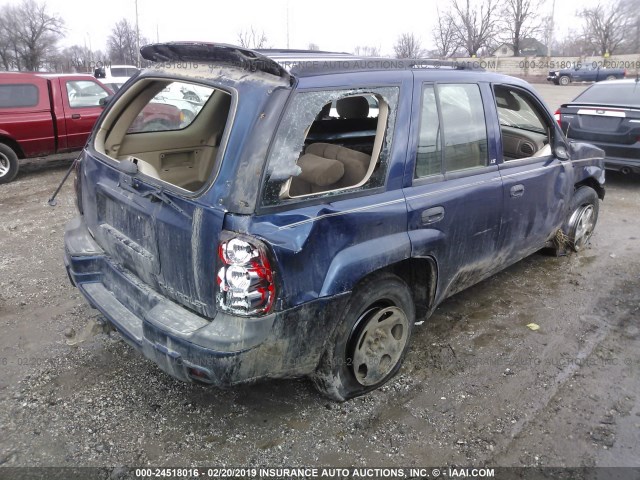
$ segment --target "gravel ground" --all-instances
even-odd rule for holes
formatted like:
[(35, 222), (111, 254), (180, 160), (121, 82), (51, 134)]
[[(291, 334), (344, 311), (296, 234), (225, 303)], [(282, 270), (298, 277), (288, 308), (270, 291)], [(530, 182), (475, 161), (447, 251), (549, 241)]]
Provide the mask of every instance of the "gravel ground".
[[(640, 325), (640, 225), (636, 216), (640, 208), (640, 178), (608, 175), (607, 195), (591, 245), (578, 255), (557, 258), (536, 254), (443, 303), (428, 322), (416, 328), (411, 351), (399, 375), (382, 389), (344, 404), (333, 404), (318, 396), (306, 380), (269, 382), (242, 388), (220, 390), (176, 382), (127, 346), (116, 333), (103, 330), (98, 315), (69, 283), (62, 262), (64, 224), (76, 214), (71, 182), (65, 186), (54, 209), (45, 204), (69, 164), (31, 161), (13, 183), (0, 187), (0, 329), (0, 466), (79, 466), (161, 465), (378, 466), (445, 465), (480, 466), (640, 466)], [(541, 327), (537, 332), (525, 327), (533, 321)], [(557, 101), (545, 95), (550, 107)]]

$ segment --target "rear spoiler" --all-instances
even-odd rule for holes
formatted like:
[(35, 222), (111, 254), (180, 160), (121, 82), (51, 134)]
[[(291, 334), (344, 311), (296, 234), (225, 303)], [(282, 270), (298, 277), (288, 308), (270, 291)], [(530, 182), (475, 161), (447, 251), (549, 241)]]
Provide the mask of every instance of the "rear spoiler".
[(291, 83), (291, 77), (288, 72), (273, 60), (253, 50), (227, 44), (199, 42), (169, 42), (171, 43), (149, 44), (140, 49), (143, 59), (155, 62), (167, 62), (171, 61), (188, 62), (209, 62), (237, 67), (250, 72), (261, 71), (284, 79)]

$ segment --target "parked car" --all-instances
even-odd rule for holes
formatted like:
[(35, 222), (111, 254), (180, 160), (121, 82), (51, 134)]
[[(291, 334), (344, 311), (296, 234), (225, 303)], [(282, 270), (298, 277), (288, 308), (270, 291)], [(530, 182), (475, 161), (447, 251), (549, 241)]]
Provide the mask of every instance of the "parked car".
[(557, 85), (567, 86), (572, 82), (595, 82), (625, 78), (626, 74), (626, 69), (622, 69), (603, 67), (598, 67), (591, 64), (578, 65), (573, 68), (569, 68), (557, 70), (551, 70), (548, 75), (547, 80)]
[(102, 112), (100, 101), (111, 93), (98, 81), (90, 75), (58, 75), (2, 72), (0, 76), (0, 183), (9, 183), (19, 171), (18, 159), (79, 150), (83, 147), (96, 120)]
[(556, 112), (556, 118), (567, 137), (581, 141), (588, 141), (603, 149), (606, 155), (605, 164), (606, 169), (619, 171), (626, 174), (633, 172), (640, 173), (640, 80), (636, 79), (608, 81), (592, 85), (570, 102), (562, 105)]
[[(604, 196), (603, 151), (588, 144), (568, 142), (548, 109), (527, 82), (498, 74), (451, 68), (417, 68), (409, 61), (382, 66), (355, 61), (313, 62), (313, 54), (288, 71), (268, 57), (239, 47), (200, 43), (146, 45), (141, 51), (145, 59), (162, 63), (140, 75), (109, 104), (79, 160), (76, 185), (79, 215), (66, 226), (65, 263), (71, 281), (131, 345), (167, 373), (182, 380), (224, 386), (264, 379), (310, 376), (321, 393), (340, 401), (369, 392), (387, 382), (400, 368), (416, 321), (424, 319), (446, 298), (542, 248), (581, 250), (586, 246), (598, 218), (599, 202)], [(129, 125), (152, 95), (173, 83), (194, 84), (209, 91), (208, 100), (188, 127), (130, 134)], [(335, 100), (338, 119), (326, 114)], [(369, 116), (373, 104), (378, 114)]]

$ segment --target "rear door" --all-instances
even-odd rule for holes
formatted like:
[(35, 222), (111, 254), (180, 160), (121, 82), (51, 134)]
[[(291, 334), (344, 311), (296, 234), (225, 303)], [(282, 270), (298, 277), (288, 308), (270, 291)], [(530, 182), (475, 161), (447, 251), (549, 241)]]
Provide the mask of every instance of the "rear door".
[(408, 211), (408, 225), (413, 257), (434, 257), (438, 263), (439, 277), (438, 300), (454, 293), (488, 276), (494, 269), (503, 205), (502, 184), (495, 160), (495, 147), (489, 143), (486, 122), (488, 113), (479, 84), (473, 83), (429, 83), (420, 79), (420, 73), (416, 73), (412, 126), (410, 135), (411, 143), (405, 176), (405, 193)]
[(71, 77), (67, 78), (60, 78), (62, 97), (65, 113), (65, 121), (67, 133), (67, 149), (79, 149), (84, 146), (91, 131), (97, 119), (101, 115), (103, 108), (99, 105), (100, 100), (111, 94), (105, 88), (95, 81), (82, 77)]

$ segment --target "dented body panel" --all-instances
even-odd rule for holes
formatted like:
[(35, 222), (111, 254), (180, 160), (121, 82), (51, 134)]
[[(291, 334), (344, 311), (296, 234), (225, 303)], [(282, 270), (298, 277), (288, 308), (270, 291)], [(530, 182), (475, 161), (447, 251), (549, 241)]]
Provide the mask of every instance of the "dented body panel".
[[(260, 56), (234, 64), (246, 51), (229, 49), (212, 64), (204, 48), (181, 56), (179, 47), (149, 49), (148, 54), (164, 62), (136, 78), (181, 78), (224, 89), (234, 96), (220, 163), (207, 187), (194, 195), (142, 175), (123, 172), (115, 160), (97, 150), (92, 139), (82, 154), (79, 178), (82, 214), (68, 225), (65, 237), (65, 262), (71, 280), (132, 345), (166, 372), (182, 380), (227, 385), (267, 378), (312, 375), (345, 311), (352, 291), (365, 279), (384, 270), (406, 275), (416, 302), (422, 302), (428, 314), (444, 299), (545, 246), (565, 222), (572, 194), (578, 185), (590, 185), (604, 197), (603, 151), (587, 145), (569, 145), (541, 101), (523, 81), (486, 73), (449, 71), (379, 70), (291, 76), (270, 64), (259, 70)], [(368, 95), (378, 102), (378, 125), (369, 182), (300, 196), (286, 194), (289, 178), (300, 174), (298, 158), (318, 112), (304, 110), (304, 105), (317, 107), (358, 95)], [(417, 179), (414, 175), (420, 128), (421, 92), (424, 84), (471, 83), (479, 84), (486, 127), (486, 150), (490, 163), (483, 168)], [(274, 301), (263, 314), (231, 314), (219, 293), (228, 279), (218, 276), (227, 254), (221, 252), (224, 237), (256, 239), (266, 250), (261, 265), (266, 267)], [(492, 90), (496, 84), (507, 84), (530, 93), (545, 110), (552, 140), (548, 155), (507, 161), (503, 156), (501, 131)], [(169, 60), (191, 61), (198, 55), (199, 64), (177, 68)], [(551, 150), (565, 148), (568, 158), (559, 158)]]

